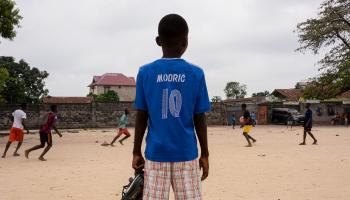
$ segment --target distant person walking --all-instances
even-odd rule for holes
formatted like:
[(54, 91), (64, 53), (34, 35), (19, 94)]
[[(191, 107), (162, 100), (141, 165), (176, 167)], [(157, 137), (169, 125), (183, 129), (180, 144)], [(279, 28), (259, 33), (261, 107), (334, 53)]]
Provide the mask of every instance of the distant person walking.
[(230, 120), (232, 124), (233, 129), (235, 129), (236, 120), (235, 117), (234, 112), (231, 116)]
[(255, 126), (257, 124), (257, 120), (255, 112), (252, 112), (251, 117), (252, 121), (252, 125)]
[(120, 140), (119, 141), (120, 144), (123, 145), (123, 141), (130, 137), (130, 134), (127, 128), (128, 122), (128, 116), (129, 112), (128, 109), (125, 109), (124, 113), (121, 117), (119, 121), (118, 128), (118, 133), (116, 137), (113, 140), (110, 145), (113, 146), (115, 141), (123, 134), (126, 136)]
[(287, 130), (289, 125), (290, 127), (291, 131), (293, 126), (294, 121), (293, 123), (293, 118), (292, 114), (289, 114), (287, 120)]
[(311, 104), (309, 103), (306, 104), (306, 109), (307, 109), (305, 113), (304, 127), (303, 142), (298, 145), (306, 145), (306, 137), (308, 133), (314, 141), (313, 144), (315, 145), (317, 144), (317, 140), (311, 132), (312, 126), (312, 114), (313, 114), (311, 109), (310, 108)]
[(55, 124), (57, 121), (57, 111), (58, 113), (57, 106), (55, 105), (51, 105), (51, 110), (47, 115), (47, 119), (46, 123), (42, 124), (40, 128), (39, 135), (40, 133), (40, 145), (37, 145), (25, 151), (25, 157), (28, 158), (29, 158), (29, 153), (32, 151), (40, 149), (45, 147), (45, 143), (47, 143), (47, 146), (39, 157), (38, 159), (42, 161), (46, 161), (46, 159), (44, 157), (45, 154), (49, 151), (52, 146), (52, 138), (51, 129), (54, 129), (57, 134), (61, 137), (62, 137), (62, 135), (58, 130), (55, 125)]
[(2, 158), (6, 158), (6, 154), (12, 142), (17, 141), (18, 141), (18, 144), (15, 151), (14, 150), (13, 156), (20, 156), (20, 154), (18, 154), (18, 151), (22, 144), (24, 136), (24, 134), (23, 130), (26, 129), (28, 134), (29, 132), (29, 131), (25, 125), (25, 123), (24, 122), (27, 117), (25, 112), (24, 112), (26, 109), (26, 103), (22, 103), (21, 106), (21, 108), (16, 110), (12, 113), (12, 117), (13, 123), (12, 127), (10, 130), (9, 140), (8, 141), (6, 145), (5, 150), (2, 156)]

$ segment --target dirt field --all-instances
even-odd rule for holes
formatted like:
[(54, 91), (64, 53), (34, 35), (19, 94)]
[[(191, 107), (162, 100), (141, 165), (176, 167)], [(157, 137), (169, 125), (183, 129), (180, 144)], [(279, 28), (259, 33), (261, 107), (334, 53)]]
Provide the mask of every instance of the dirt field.
[[(210, 169), (209, 177), (203, 184), (203, 195), (206, 200), (332, 200), (350, 200), (350, 128), (340, 127), (315, 127), (313, 131), (319, 141), (319, 145), (310, 145), (312, 140), (308, 138), (308, 146), (298, 146), (302, 138), (302, 129), (298, 127), (291, 131), (282, 126), (258, 126), (252, 130), (252, 135), (258, 139), (257, 144), (251, 148), (243, 147), (246, 143), (241, 133), (241, 129), (232, 130), (231, 127), (209, 127)], [(101, 146), (102, 141), (111, 141), (116, 131), (110, 130), (79, 130), (79, 133), (64, 133), (63, 139), (54, 134), (54, 146), (47, 155), (48, 162), (40, 162), (37, 158), (41, 151), (32, 152), (29, 159), (25, 159), (23, 155), (24, 150), (38, 143), (38, 135), (26, 135), (24, 143), (20, 151), (21, 157), (15, 157), (11, 156), (16, 145), (11, 146), (6, 159), (0, 159), (0, 200), (45, 200), (50, 199), (57, 200), (86, 199), (97, 200), (120, 199), (122, 187), (133, 173), (131, 166), (132, 139), (127, 140), (124, 146), (106, 147)], [(0, 142), (1, 154), (8, 137), (1, 137)]]

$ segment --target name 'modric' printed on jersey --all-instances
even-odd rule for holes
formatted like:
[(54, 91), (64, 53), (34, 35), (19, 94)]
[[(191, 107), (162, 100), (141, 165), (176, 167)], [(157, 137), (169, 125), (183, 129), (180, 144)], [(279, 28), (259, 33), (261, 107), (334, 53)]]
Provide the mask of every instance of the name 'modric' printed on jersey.
[[(168, 111), (170, 111), (171, 115), (175, 118), (179, 117), (182, 105), (182, 96), (180, 91), (176, 89), (172, 90), (169, 96), (169, 92), (168, 88), (164, 88), (166, 89), (163, 89), (162, 98), (162, 119), (167, 119), (168, 117)], [(157, 83), (164, 82), (185, 82), (185, 74), (158, 74), (157, 79)]]
[(157, 83), (164, 82), (185, 82), (185, 74), (158, 74), (157, 79)]

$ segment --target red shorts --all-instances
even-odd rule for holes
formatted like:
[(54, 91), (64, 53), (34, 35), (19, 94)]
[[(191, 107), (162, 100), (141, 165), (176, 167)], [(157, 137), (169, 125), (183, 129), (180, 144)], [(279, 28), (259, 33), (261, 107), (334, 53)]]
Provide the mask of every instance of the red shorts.
[(128, 128), (119, 128), (118, 135), (119, 136), (123, 134), (127, 136), (130, 136), (130, 134), (128, 130), (126, 129)]
[(24, 134), (23, 129), (12, 127), (10, 130), (9, 141), (11, 142), (15, 141), (22, 142), (23, 140)]

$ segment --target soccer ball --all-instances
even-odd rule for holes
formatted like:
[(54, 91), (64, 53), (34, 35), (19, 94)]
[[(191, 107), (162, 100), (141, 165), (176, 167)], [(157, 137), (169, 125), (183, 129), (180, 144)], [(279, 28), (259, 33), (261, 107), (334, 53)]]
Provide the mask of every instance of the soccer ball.
[(239, 119), (239, 122), (244, 124), (246, 121), (242, 115)]

